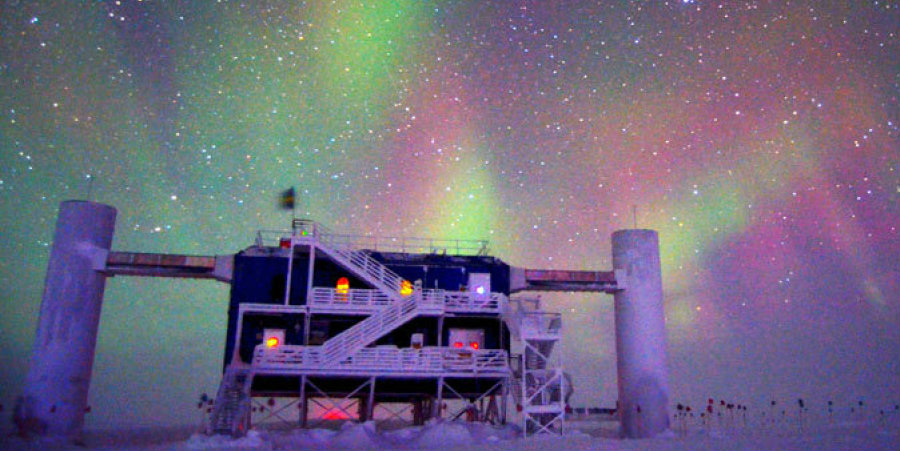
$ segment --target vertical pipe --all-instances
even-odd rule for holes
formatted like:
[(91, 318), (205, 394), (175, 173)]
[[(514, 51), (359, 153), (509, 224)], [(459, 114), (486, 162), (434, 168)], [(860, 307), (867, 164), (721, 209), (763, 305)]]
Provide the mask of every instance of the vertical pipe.
[(290, 246), (286, 279), (285, 286), (284, 305), (289, 305), (291, 288), (292, 282), (293, 264), (295, 249), (295, 234), (293, 230), (290, 242)]
[(506, 425), (507, 419), (507, 398), (509, 395), (509, 382), (510, 378), (508, 376), (504, 381), (502, 387), (501, 393), (500, 422), (501, 425)]
[(300, 406), (300, 416), (299, 420), (301, 428), (306, 428), (308, 419), (308, 401), (306, 392), (307, 378), (306, 374), (300, 377)]
[(376, 377), (370, 377), (369, 386), (369, 392), (366, 413), (367, 421), (374, 421), (375, 397), (375, 391)]
[(625, 274), (624, 289), (614, 293), (618, 384), (622, 435), (627, 438), (642, 438), (654, 436), (668, 429), (668, 376), (666, 358), (666, 337), (658, 238), (654, 230), (617, 230), (612, 236), (613, 267)]
[(112, 206), (86, 201), (65, 201), (60, 204), (54, 239), (50, 255), (31, 361), (22, 396), (15, 414), (15, 422), (23, 434), (35, 434), (79, 440), (83, 427), (106, 276), (100, 272), (104, 267), (114, 234), (116, 211)]
[(437, 392), (436, 401), (433, 408), (432, 418), (442, 418), (443, 389), (444, 383), (444, 377), (439, 377), (437, 381)]
[(313, 296), (312, 292), (314, 276), (314, 269), (316, 252), (316, 248), (315, 244), (310, 244), (309, 248), (308, 269), (307, 274), (306, 297), (306, 306), (308, 307), (312, 305)]
[(234, 364), (242, 362), (240, 351), (242, 336), (242, 330), (244, 313), (243, 304), (239, 305), (239, 311), (235, 336), (235, 338), (232, 356), (229, 364)]
[(305, 307), (304, 322), (304, 330), (303, 345), (308, 346), (309, 344), (311, 321), (312, 312), (309, 306)]

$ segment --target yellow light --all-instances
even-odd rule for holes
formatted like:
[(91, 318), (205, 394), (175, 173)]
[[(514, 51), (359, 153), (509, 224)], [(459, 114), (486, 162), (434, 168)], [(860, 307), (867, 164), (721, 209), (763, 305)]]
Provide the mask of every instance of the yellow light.
[(401, 296), (408, 296), (412, 294), (413, 292), (413, 287), (411, 282), (406, 280), (402, 280), (400, 292)]
[(269, 348), (274, 348), (278, 346), (279, 344), (279, 339), (276, 337), (271, 337), (266, 340), (266, 347)]

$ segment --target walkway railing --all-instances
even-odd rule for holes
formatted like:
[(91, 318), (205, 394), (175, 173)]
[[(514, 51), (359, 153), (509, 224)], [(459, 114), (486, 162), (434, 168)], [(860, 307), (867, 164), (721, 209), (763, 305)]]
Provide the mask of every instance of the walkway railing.
[(508, 301), (507, 297), (501, 293), (496, 293), (482, 294), (470, 292), (445, 292), (445, 300), (444, 302), (446, 310), (452, 312), (477, 312), (498, 313)]
[(413, 373), (507, 373), (509, 369), (507, 351), (484, 349), (480, 350), (451, 348), (447, 347), (399, 348), (392, 346), (381, 346), (363, 349), (336, 364), (326, 365), (321, 355), (322, 351), (321, 346), (307, 346), (281, 345), (272, 349), (261, 345), (255, 348), (252, 367), (255, 374), (295, 374), (311, 371), (350, 371), (382, 374)]
[(369, 289), (348, 289), (343, 291), (333, 288), (315, 287), (312, 291), (312, 296), (310, 301), (310, 305), (314, 310), (327, 311), (345, 311), (359, 313), (371, 313), (393, 302), (391, 298), (383, 293), (379, 290)]
[[(424, 254), (467, 255), (481, 256), (488, 255), (490, 243), (486, 240), (444, 239), (413, 237), (375, 236), (347, 234), (336, 234), (328, 232), (333, 238), (333, 242), (337, 243), (342, 246), (354, 249), (362, 249), (379, 252), (419, 253)], [(257, 233), (256, 244), (260, 246), (280, 246), (280, 240), (294, 234), (312, 234), (323, 229), (322, 225), (308, 220), (297, 219), (294, 223), (294, 231), (261, 230)]]
[(330, 254), (351, 269), (355, 269), (359, 276), (367, 279), (375, 285), (385, 290), (386, 294), (397, 299), (402, 285), (402, 278), (393, 271), (373, 258), (367, 253), (354, 247), (320, 224), (312, 221), (298, 219), (293, 222), (292, 239), (296, 242), (302, 242), (307, 238), (313, 240), (321, 249)]
[[(378, 290), (368, 289), (355, 289), (339, 290), (335, 288), (315, 287), (312, 291), (310, 306), (314, 311), (327, 312), (350, 312), (362, 314), (370, 314), (392, 303), (390, 298)], [(501, 293), (492, 293), (485, 295), (469, 292), (457, 292), (441, 290), (422, 290), (422, 298), (420, 302), (420, 307), (424, 313), (437, 314), (448, 312), (499, 313), (508, 300), (506, 296)]]
[(542, 338), (549, 339), (558, 339), (560, 336), (561, 325), (562, 325), (560, 313), (536, 312), (518, 312), (519, 320), (518, 324), (522, 339), (538, 339)]
[(397, 302), (393, 302), (373, 312), (370, 316), (349, 328), (330, 338), (322, 346), (322, 356), (324, 364), (333, 364), (339, 362), (352, 355), (416, 316), (423, 314), (439, 314), (442, 306), (436, 290), (425, 290), (417, 292)]

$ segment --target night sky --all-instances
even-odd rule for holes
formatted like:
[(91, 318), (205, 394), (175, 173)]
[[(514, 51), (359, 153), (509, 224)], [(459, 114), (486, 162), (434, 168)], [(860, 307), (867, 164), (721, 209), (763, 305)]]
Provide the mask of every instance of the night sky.
[[(900, 63), (900, 4), (896, 1), (487, 1), (299, 2), (5, 1), (0, 4), (0, 400), (6, 417), (25, 379), (58, 203), (73, 197), (107, 203), (119, 209), (115, 250), (201, 254), (231, 254), (251, 244), (257, 228), (288, 228), (290, 215), (276, 208), (277, 193), (293, 185), (299, 191), (299, 213), (347, 233), (489, 239), (492, 253), (519, 267), (611, 270), (610, 232), (635, 225), (660, 231), (669, 339), (672, 402), (723, 398), (761, 409), (772, 399), (806, 398), (812, 409), (823, 410), (827, 399), (847, 408), (861, 399), (876, 407), (900, 402)], [(202, 391), (215, 393), (223, 354), (228, 286), (214, 282), (116, 277), (108, 281), (91, 389), (89, 427), (199, 422), (195, 399)], [(547, 307), (564, 312), (567, 330), (563, 360), (576, 379), (575, 405), (614, 405), (616, 393), (612, 298), (605, 295), (544, 295)]]

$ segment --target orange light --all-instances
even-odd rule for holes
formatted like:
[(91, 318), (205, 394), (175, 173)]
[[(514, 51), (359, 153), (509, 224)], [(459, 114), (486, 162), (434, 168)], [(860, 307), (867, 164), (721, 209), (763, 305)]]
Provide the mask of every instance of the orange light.
[(479, 349), (479, 343), (474, 341), (470, 343), (470, 346), (471, 348), (476, 350)]
[(336, 294), (338, 295), (337, 300), (345, 302), (347, 301), (347, 295), (349, 291), (349, 281), (347, 277), (342, 277), (337, 280), (336, 289)]
[(279, 344), (279, 339), (276, 337), (271, 337), (266, 340), (266, 347), (269, 348), (274, 348), (278, 346)]
[(406, 280), (402, 280), (401, 283), (401, 287), (400, 292), (401, 296), (408, 296), (412, 294), (413, 292), (413, 287), (411, 282)]
[(454, 342), (453, 347), (456, 348), (462, 348), (464, 343), (456, 341), (458, 342)]

